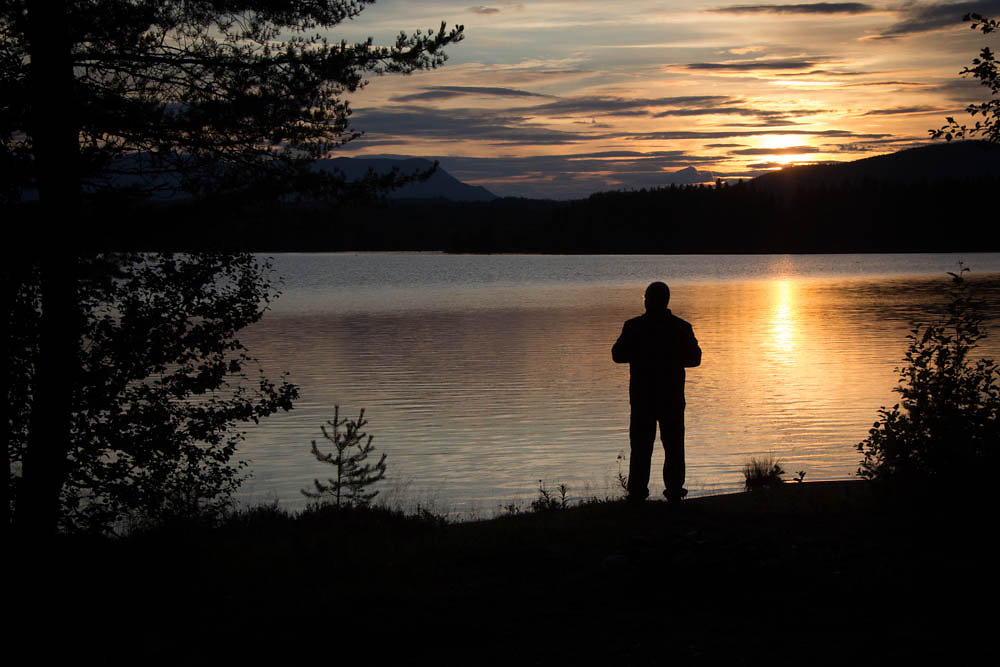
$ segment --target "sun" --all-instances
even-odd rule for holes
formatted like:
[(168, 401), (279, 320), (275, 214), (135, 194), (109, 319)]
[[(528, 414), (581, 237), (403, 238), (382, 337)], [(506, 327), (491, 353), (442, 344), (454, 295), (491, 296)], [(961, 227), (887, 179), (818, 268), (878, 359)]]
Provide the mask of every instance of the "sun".
[[(756, 147), (758, 151), (757, 156), (772, 163), (780, 168), (803, 160), (804, 152), (799, 151), (783, 152), (788, 149), (803, 146), (803, 138), (799, 135), (775, 134), (760, 137)], [(764, 153), (773, 149), (774, 153)]]
[(802, 141), (802, 137), (797, 135), (776, 134), (774, 135), (765, 135), (760, 137), (758, 147), (766, 149), (782, 149), (800, 145)]
[(774, 155), (768, 156), (770, 161), (784, 166), (801, 161), (802, 156), (798, 154), (790, 154), (786, 155)]

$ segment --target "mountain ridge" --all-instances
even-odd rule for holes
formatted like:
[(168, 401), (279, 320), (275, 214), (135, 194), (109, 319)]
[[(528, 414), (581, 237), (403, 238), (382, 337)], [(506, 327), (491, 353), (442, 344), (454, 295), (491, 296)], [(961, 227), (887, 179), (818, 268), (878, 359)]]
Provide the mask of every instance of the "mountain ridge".
[[(482, 202), (491, 201), (499, 197), (483, 187), (467, 184), (454, 177), (438, 165), (430, 177), (423, 181), (416, 181), (391, 191), (386, 195), (390, 199), (400, 200), (417, 199), (444, 199), (457, 202)], [(388, 158), (338, 157), (318, 160), (313, 168), (322, 171), (340, 170), (350, 181), (360, 179), (370, 170), (380, 174), (385, 174), (397, 169), (402, 176), (426, 171), (434, 167), (434, 163), (424, 158), (412, 157)]]
[(857, 184), (866, 180), (879, 181), (896, 185), (903, 184), (917, 185), (923, 183), (951, 181), (969, 181), (1000, 178), (1000, 146), (982, 141), (962, 141), (927, 145), (853, 161), (790, 167), (756, 177), (751, 182), (759, 188), (782, 190), (794, 187), (839, 186)]

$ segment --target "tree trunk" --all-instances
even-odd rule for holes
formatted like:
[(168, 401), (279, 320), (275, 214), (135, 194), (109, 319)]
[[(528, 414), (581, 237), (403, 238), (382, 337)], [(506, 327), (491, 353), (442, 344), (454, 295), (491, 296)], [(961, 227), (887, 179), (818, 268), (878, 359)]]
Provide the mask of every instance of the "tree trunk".
[(30, 254), (41, 270), (41, 313), (38, 357), (35, 364), (29, 432), (14, 520), (27, 535), (39, 537), (54, 533), (60, 517), (60, 494), (66, 478), (74, 380), (77, 374), (80, 333), (76, 278), (78, 234), (73, 231), (80, 226), (79, 121), (74, 100), (74, 78), (66, 1), (36, 0), (27, 2), (29, 49), (31, 59), (30, 90), (33, 125), (31, 129), (39, 199), (37, 229), (42, 229)]
[(9, 531), (11, 520), (10, 506), (11, 500), (10, 478), (11, 472), (10, 444), (12, 435), (10, 422), (12, 410), (11, 405), (11, 356), (14, 350), (11, 338), (11, 320), (17, 286), (15, 272), (8, 263), (2, 267), (2, 288), (0, 308), (0, 346), (2, 346), (2, 355), (0, 359), (0, 420), (2, 427), (0, 434), (0, 443), (4, 460), (4, 478), (0, 484), (0, 509), (4, 534)]

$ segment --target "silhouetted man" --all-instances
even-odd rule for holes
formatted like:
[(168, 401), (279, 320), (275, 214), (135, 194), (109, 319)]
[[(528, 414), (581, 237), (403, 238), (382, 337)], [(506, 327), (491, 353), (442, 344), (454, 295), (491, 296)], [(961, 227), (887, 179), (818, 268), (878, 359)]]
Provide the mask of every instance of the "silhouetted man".
[(688, 492), (683, 487), (685, 472), (684, 450), (685, 368), (698, 366), (701, 361), (701, 351), (690, 324), (674, 315), (667, 307), (669, 300), (669, 288), (664, 282), (654, 282), (647, 287), (645, 294), (645, 314), (626, 321), (621, 334), (611, 350), (614, 362), (630, 364), (630, 454), (628, 488), (628, 500), (641, 501), (647, 497), (652, 452), (658, 423), (665, 456), (663, 472), (664, 494), (669, 501), (679, 501)]

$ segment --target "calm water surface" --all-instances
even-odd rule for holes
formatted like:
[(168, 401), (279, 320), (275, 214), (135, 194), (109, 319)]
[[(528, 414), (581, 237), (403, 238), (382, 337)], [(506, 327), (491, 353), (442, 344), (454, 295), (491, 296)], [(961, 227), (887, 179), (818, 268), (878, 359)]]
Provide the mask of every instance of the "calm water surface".
[[(283, 295), (243, 339), (273, 377), (286, 370), (303, 395), (292, 412), (271, 417), (250, 432), (242, 453), (255, 475), (243, 488), (248, 502), (278, 499), (292, 509), (304, 505), (299, 489), (331, 472), (308, 452), (336, 403), (350, 417), (364, 407), (377, 450), (388, 454), (384, 499), (412, 508), (417, 504), (461, 516), (490, 516), (502, 505), (531, 500), (541, 479), (548, 486), (567, 483), (572, 498), (616, 493), (619, 454), (628, 455), (628, 366), (613, 364), (609, 353), (625, 319), (642, 313), (642, 290), (653, 280), (665, 280), (672, 288), (671, 310), (692, 323), (704, 353), (702, 366), (689, 370), (687, 389), (687, 486), (695, 496), (740, 489), (742, 465), (750, 456), (773, 454), (790, 474), (803, 469), (811, 481), (853, 477), (859, 457), (854, 446), (866, 436), (880, 406), (895, 402), (894, 386), (910, 323), (940, 314), (949, 272), (968, 265), (992, 312), (1000, 300), (1000, 254), (934, 255), (657, 256), (488, 256), (362, 253), (278, 255), (273, 264), (284, 280)], [(662, 465), (662, 448), (654, 452), (652, 495), (661, 491), (655, 470)], [(1000, 335), (984, 343), (983, 355), (998, 357)]]

